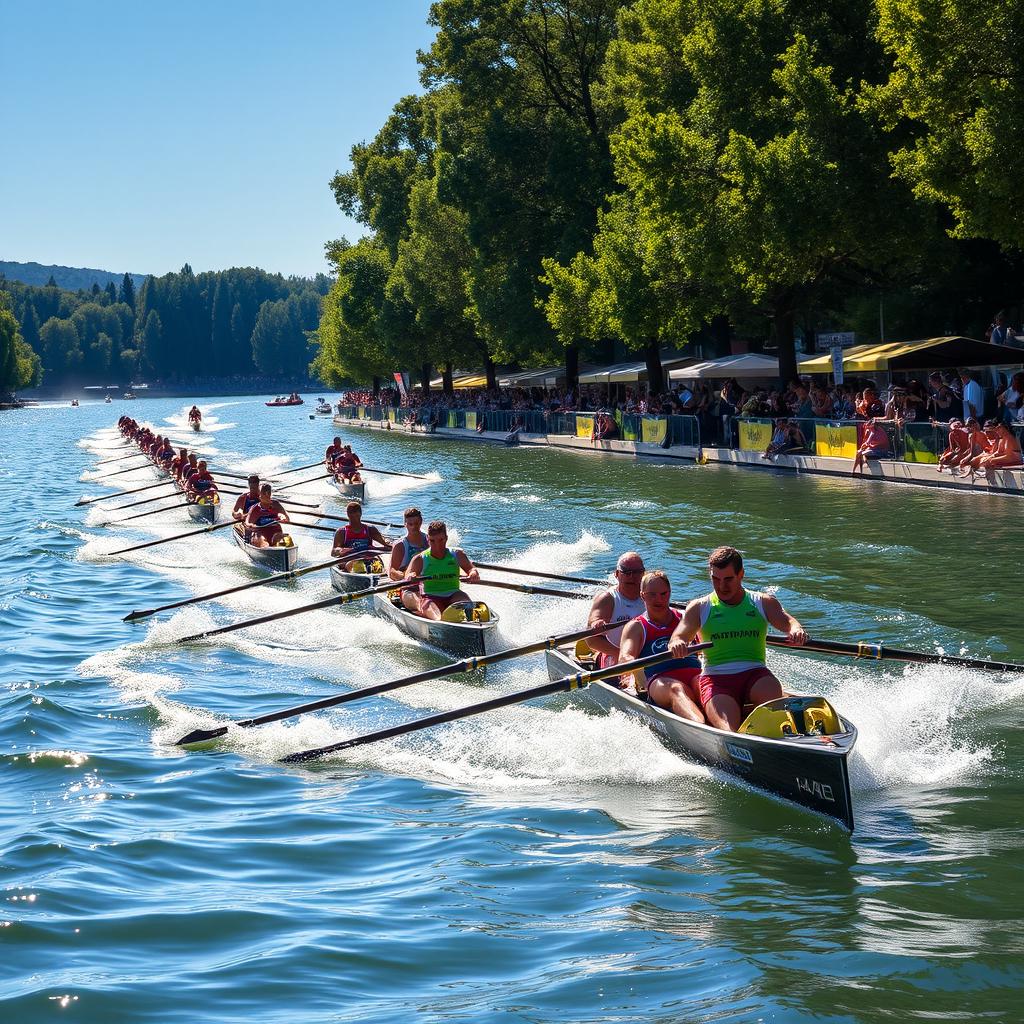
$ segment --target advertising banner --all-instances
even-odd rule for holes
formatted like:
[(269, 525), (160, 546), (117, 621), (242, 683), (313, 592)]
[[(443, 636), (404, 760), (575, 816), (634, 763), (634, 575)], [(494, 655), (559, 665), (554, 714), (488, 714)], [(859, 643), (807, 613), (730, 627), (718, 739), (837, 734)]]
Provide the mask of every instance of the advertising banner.
[(739, 428), (739, 449), (745, 451), (754, 451), (763, 452), (768, 446), (771, 440), (773, 432), (773, 424), (769, 421), (740, 420), (738, 424)]
[(642, 417), (641, 422), (641, 435), (640, 440), (645, 443), (650, 443), (661, 444), (665, 441), (667, 428), (667, 423), (666, 419), (659, 417)]
[(407, 375), (403, 372), (395, 372), (393, 376), (403, 400), (407, 398), (408, 390), (408, 386)]
[(465, 425), (466, 429), (475, 430), (477, 427), (477, 413), (474, 409), (473, 411), (466, 411), (465, 416)]
[(594, 416), (589, 414), (581, 414), (577, 413), (575, 418), (576, 436), (581, 437), (592, 438), (594, 430)]
[(825, 423), (816, 423), (815, 428), (815, 454), (819, 456), (850, 459), (855, 459), (858, 446), (858, 429), (855, 424)]

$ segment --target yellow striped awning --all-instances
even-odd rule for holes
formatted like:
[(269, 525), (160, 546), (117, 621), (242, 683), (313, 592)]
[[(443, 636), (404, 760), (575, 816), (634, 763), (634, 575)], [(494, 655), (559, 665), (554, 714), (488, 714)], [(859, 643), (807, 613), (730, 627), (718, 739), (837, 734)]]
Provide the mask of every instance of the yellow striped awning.
[[(854, 346), (844, 351), (843, 364), (844, 372), (886, 371), (898, 360), (899, 368), (910, 369), (963, 365), (972, 366), (1016, 361), (1018, 357), (1024, 362), (1024, 351), (1008, 347), (957, 336), (944, 336), (935, 338)], [(827, 353), (801, 360), (799, 367), (800, 373), (828, 373), (832, 372), (831, 355)]]

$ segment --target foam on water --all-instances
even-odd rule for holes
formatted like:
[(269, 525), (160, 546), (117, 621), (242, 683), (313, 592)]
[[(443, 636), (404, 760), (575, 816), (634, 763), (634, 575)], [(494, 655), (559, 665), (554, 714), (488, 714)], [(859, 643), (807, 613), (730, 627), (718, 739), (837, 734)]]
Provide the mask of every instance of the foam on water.
[[(242, 403), (221, 403), (197, 404), (202, 414), (201, 429), (198, 433), (192, 430), (188, 417), (191, 405), (183, 406), (178, 412), (165, 417), (162, 422), (168, 426), (174, 428), (175, 433), (184, 439), (199, 439), (204, 434), (215, 433), (236, 427), (237, 423), (229, 422), (221, 422), (219, 417), (212, 415), (213, 410)], [(161, 426), (160, 433), (171, 433)]]

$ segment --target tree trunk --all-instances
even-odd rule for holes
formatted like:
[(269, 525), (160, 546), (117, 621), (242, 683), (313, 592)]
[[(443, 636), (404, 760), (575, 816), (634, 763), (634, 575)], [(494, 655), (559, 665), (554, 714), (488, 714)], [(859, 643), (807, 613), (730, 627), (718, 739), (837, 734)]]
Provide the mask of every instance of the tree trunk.
[(598, 359), (602, 365), (606, 365), (614, 363), (615, 359), (615, 338), (606, 338), (600, 340), (597, 344), (596, 353)]
[(776, 311), (774, 322), (779, 364), (779, 381), (784, 386), (798, 376), (794, 334), (795, 319), (793, 308)]
[(486, 387), (490, 390), (497, 390), (496, 371), (496, 367), (494, 362), (489, 353), (485, 358)]
[(372, 381), (372, 394), (375, 402), (380, 390), (380, 380), (379, 376), (373, 376)]
[(579, 346), (576, 344), (570, 344), (565, 346), (565, 355), (566, 389), (575, 391), (578, 387), (579, 367)]
[(708, 326), (708, 332), (712, 339), (713, 352), (705, 356), (705, 358), (724, 356), (730, 354), (731, 350), (730, 336), (731, 334), (729, 321), (727, 316), (722, 313), (712, 318)]
[(665, 378), (660, 356), (660, 346), (657, 339), (652, 339), (647, 342), (644, 350), (648, 379), (648, 390), (650, 395), (658, 395), (663, 393), (665, 388)]
[(450, 362), (445, 364), (442, 373), (443, 392), (447, 395), (454, 395), (453, 376), (453, 367)]
[(431, 370), (431, 364), (428, 362), (422, 364), (420, 368), (420, 380), (422, 392), (424, 397), (428, 397), (430, 392)]

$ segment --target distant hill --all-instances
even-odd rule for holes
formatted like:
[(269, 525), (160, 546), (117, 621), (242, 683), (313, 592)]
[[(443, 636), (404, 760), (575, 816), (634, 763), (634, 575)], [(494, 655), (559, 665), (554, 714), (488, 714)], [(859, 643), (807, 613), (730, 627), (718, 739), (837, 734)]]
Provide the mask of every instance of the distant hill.
[[(23, 263), (0, 260), (0, 274), (11, 280), (37, 286), (45, 286), (52, 275), (59, 288), (73, 291), (91, 289), (94, 282), (103, 289), (109, 281), (120, 287), (124, 274), (95, 269), (48, 265), (43, 265), (33, 262)], [(142, 284), (148, 275), (130, 273), (137, 290)]]

